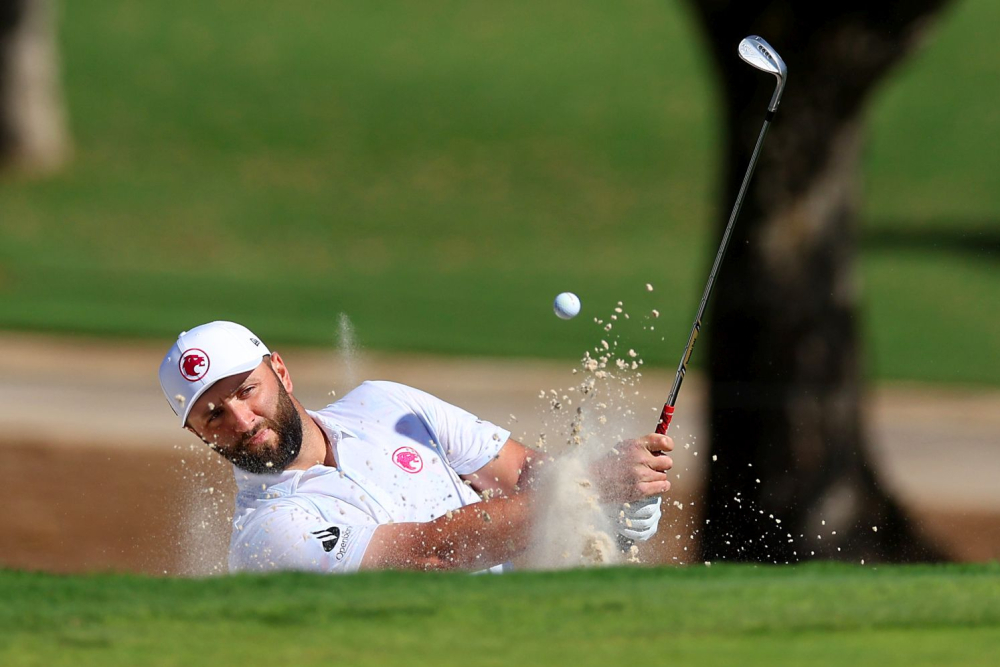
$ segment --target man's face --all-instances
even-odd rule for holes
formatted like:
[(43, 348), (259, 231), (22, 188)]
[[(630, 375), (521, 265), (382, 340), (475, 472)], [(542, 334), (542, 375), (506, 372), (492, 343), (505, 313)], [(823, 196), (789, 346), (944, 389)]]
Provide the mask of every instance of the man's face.
[(187, 426), (224, 457), (242, 470), (253, 473), (275, 473), (283, 471), (293, 462), (300, 450), (303, 436), (301, 419), (290, 396), (272, 367), (270, 359), (266, 359), (251, 372), (220, 380), (201, 396), (190, 413)]

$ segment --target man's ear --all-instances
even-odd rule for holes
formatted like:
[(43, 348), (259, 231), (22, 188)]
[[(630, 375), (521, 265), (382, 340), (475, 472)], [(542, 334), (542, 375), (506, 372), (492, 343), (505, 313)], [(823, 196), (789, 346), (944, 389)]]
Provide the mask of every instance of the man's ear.
[(293, 383), (290, 374), (279, 353), (273, 351), (270, 356), (270, 364), (276, 376), (278, 377), (287, 393), (291, 394), (293, 390)]

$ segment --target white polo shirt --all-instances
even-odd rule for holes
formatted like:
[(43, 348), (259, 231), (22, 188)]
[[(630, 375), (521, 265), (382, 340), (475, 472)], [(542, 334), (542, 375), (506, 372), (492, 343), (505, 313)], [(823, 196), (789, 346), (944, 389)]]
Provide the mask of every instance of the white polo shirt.
[(332, 447), (337, 467), (319, 466), (271, 475), (250, 474), (234, 467), (238, 489), (229, 554), (230, 571), (303, 570), (337, 573), (357, 571), (375, 529), (384, 523), (429, 522), (453, 510), (482, 500), (458, 475), (474, 473), (495, 458), (511, 433), (422, 391), (393, 382), (367, 381), (341, 399), (321, 410), (308, 413), (324, 431)]

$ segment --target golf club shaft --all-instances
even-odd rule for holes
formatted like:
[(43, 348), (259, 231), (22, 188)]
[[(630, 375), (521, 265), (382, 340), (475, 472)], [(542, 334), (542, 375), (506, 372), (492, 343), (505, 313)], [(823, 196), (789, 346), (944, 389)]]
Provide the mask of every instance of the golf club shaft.
[[(700, 304), (671, 389), (658, 421), (655, 432), (659, 434), (666, 434), (673, 416), (675, 402), (686, 373), (686, 369), (701, 329), (701, 322), (721, 264), (724, 258), (735, 222), (741, 209), (745, 194), (754, 171), (761, 147), (774, 115), (774, 110), (769, 109), (766, 116), (728, 222), (705, 288)], [(628, 553), (635, 541), (619, 535), (618, 540), (620, 550), (624, 553)], [(650, 499), (635, 503), (642, 504)], [(655, 452), (660, 456), (664, 452)]]
[[(750, 161), (740, 188), (713, 265), (686, 345), (671, 389), (655, 430), (657, 434), (666, 434), (673, 417), (675, 404), (696, 342), (701, 330), (701, 322), (719, 270), (727, 249), (735, 222), (739, 214), (765, 138), (779, 104), (787, 78), (787, 68), (783, 60), (766, 40), (757, 35), (751, 35), (740, 41), (737, 50), (740, 58), (754, 68), (774, 75), (777, 79), (776, 86), (768, 107), (764, 122), (752, 153)], [(623, 552), (634, 553), (634, 540), (619, 533), (618, 538), (619, 546)], [(634, 502), (640, 507), (659, 502), (660, 498), (651, 496)], [(625, 507), (631, 509), (630, 504)]]
[(724, 258), (735, 222), (741, 209), (746, 192), (757, 162), (762, 145), (774, 114), (773, 110), (769, 109), (766, 116), (728, 222), (705, 288), (687, 343), (681, 358), (674, 382), (660, 416), (655, 433), (666, 434), (672, 419), (676, 400), (686, 373), (686, 369), (701, 329), (701, 322), (721, 264)]

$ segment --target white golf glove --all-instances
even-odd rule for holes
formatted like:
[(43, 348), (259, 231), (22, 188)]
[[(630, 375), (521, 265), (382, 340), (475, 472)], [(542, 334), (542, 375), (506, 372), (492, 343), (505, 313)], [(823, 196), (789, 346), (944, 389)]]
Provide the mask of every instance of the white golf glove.
[(656, 534), (661, 514), (661, 497), (648, 498), (631, 502), (622, 507), (616, 519), (617, 523), (617, 531), (619, 535), (637, 542), (647, 541)]

